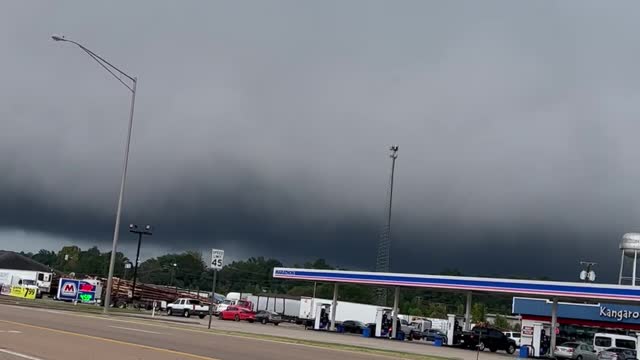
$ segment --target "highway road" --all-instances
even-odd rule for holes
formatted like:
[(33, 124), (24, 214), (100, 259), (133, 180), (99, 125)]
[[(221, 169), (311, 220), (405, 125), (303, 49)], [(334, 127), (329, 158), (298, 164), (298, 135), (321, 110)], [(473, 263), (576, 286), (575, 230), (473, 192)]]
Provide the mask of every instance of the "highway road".
[(0, 305), (0, 360), (58, 360), (63, 359), (76, 360), (137, 360), (142, 359), (165, 360), (185, 359), (218, 360), (239, 359), (307, 360), (335, 359), (374, 360), (391, 359), (388, 357), (302, 345), (210, 333), (204, 329), (191, 329), (173, 326), (169, 323), (119, 318), (108, 318), (92, 315), (50, 310)]

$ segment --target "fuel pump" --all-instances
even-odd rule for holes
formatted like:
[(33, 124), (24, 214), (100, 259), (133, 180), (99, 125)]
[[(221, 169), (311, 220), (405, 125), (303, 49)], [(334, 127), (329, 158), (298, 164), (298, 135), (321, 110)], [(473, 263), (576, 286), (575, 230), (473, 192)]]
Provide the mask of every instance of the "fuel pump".
[(549, 345), (550, 347), (549, 338), (549, 328), (541, 323), (533, 323), (533, 328), (532, 345), (531, 343), (533, 357), (537, 357), (536, 358), (545, 356), (549, 351)]
[(388, 336), (391, 331), (392, 325), (392, 310), (388, 308), (378, 308), (376, 313), (375, 332), (375, 337), (384, 337)]
[(455, 314), (448, 314), (447, 317), (448, 318), (447, 325), (447, 345), (452, 346), (454, 343), (454, 339), (456, 328), (456, 323), (457, 323)]
[(329, 320), (331, 309), (331, 304), (322, 304), (317, 306), (316, 305), (316, 310), (314, 326), (313, 330), (329, 330)]
[(464, 318), (456, 316), (455, 314), (448, 314), (447, 317), (448, 318), (447, 325), (447, 345), (451, 346), (456, 345), (459, 341), (459, 336), (462, 332), (462, 328), (461, 324), (464, 322)]

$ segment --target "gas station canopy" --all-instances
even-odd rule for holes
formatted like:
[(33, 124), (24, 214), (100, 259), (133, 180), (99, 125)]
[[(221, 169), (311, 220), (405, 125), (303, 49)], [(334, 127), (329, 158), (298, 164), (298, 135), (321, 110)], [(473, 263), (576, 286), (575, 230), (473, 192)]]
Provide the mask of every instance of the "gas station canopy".
[(601, 300), (622, 303), (633, 303), (640, 302), (640, 287), (608, 284), (581, 283), (546, 281), (520, 280), (500, 278), (469, 277), (394, 273), (367, 272), (294, 268), (285, 268), (279, 267), (274, 269), (273, 278), (336, 283), (348, 283), (395, 287), (417, 287), (445, 291), (473, 292), (484, 293), (499, 293), (511, 295), (525, 295), (531, 297), (555, 298), (566, 300), (584, 299)]

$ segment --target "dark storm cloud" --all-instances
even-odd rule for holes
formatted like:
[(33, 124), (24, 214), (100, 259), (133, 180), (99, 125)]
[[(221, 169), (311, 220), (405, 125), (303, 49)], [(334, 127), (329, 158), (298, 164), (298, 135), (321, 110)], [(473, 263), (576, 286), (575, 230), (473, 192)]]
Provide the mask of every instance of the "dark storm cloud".
[(224, 247), (237, 257), (265, 254), (293, 262), (322, 256), (340, 265), (364, 269), (372, 268), (378, 231), (382, 225), (389, 164), (386, 149), (392, 142), (400, 145), (394, 207), (393, 270), (432, 272), (456, 267), (473, 274), (524, 274), (574, 278), (579, 259), (599, 260), (605, 278), (614, 276), (618, 260), (616, 246), (623, 232), (638, 230), (639, 209), (637, 151), (640, 46), (637, 41), (637, 3), (535, 2), (486, 1), (482, 2), (239, 2), (228, 2), (164, 2), (91, 4), (84, 2), (12, 3), (0, 15), (0, 76), (0, 172), (0, 247), (10, 246), (14, 231), (33, 232), (38, 245), (49, 235), (52, 248), (71, 242), (109, 247), (112, 230), (129, 99), (126, 91), (77, 49), (49, 41), (49, 34), (58, 32), (80, 41), (140, 78), (129, 175), (123, 222), (151, 223), (157, 229), (145, 252)]

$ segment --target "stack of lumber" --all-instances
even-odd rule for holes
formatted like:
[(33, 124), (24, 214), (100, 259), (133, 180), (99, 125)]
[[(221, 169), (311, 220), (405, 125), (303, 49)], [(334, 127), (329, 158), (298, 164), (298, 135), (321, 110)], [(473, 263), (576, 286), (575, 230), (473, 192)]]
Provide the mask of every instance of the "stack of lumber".
[[(160, 301), (165, 301), (169, 303), (174, 301), (178, 298), (191, 298), (200, 300), (204, 303), (209, 303), (210, 299), (203, 293), (194, 292), (167, 286), (137, 283), (134, 296), (135, 300), (147, 302)], [(133, 288), (133, 284), (132, 281), (120, 279), (114, 276), (112, 284), (112, 297), (119, 299), (128, 299)], [(103, 284), (107, 283), (106, 279), (103, 279)]]

